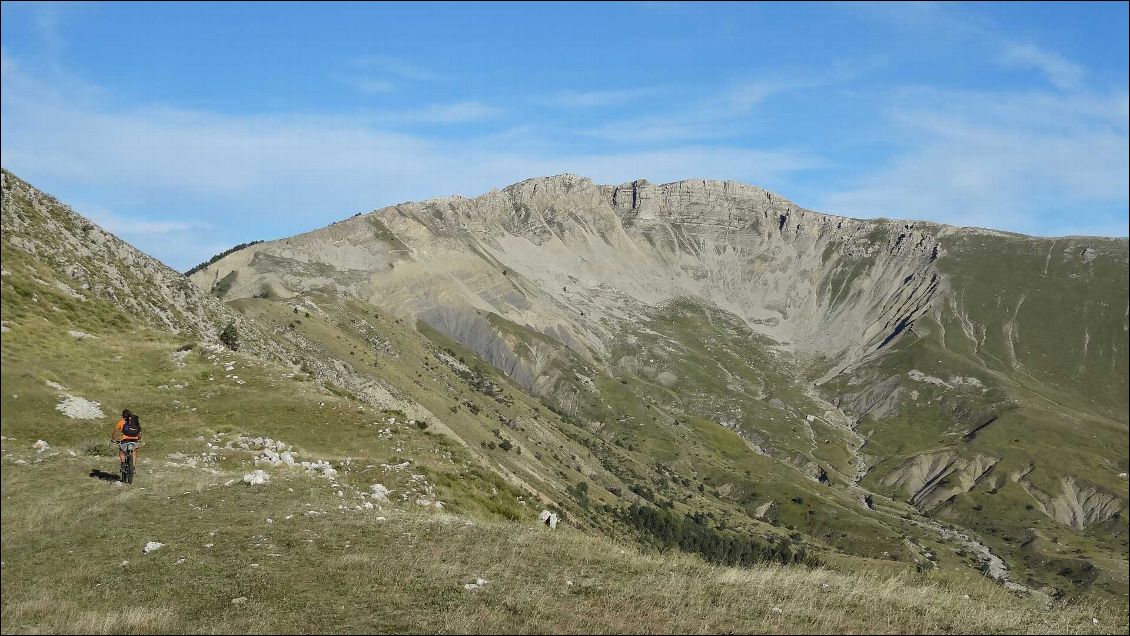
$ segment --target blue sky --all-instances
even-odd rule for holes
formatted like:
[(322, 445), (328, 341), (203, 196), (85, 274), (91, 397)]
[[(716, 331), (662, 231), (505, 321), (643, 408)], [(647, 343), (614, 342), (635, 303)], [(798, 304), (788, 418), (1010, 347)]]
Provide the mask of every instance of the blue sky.
[(2, 3), (2, 162), (5, 167), (181, 271), (238, 242), (286, 236), (397, 202), (454, 194), (472, 196), (533, 176), (573, 172), (606, 184), (645, 178), (656, 183), (691, 178), (733, 179), (760, 185), (811, 209), (858, 217), (913, 218), (1047, 235), (1127, 235), (1129, 171), (1128, 3), (998, 4), (738, 4), (666, 3), (581, 4), (58, 4)]

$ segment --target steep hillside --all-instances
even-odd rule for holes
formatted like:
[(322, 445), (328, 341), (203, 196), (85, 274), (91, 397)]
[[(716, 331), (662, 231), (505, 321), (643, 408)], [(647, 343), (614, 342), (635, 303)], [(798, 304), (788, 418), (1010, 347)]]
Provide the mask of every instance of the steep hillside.
[[(236, 251), (191, 276), (198, 285), (221, 298), (287, 299), (316, 291), (379, 307), (468, 349), (610, 445), (641, 449), (670, 471), (670, 499), (678, 502), (680, 481), (727, 484), (722, 497), (745, 508), (747, 517), (775, 520), (853, 551), (890, 543), (842, 529), (876, 524), (899, 536), (905, 524), (874, 514), (876, 496), (911, 505), (917, 513), (972, 529), (1017, 568), (1028, 586), (1076, 589), (1100, 581), (1120, 595), (1126, 592), (1127, 426), (1127, 240), (1093, 238), (1044, 239), (918, 222), (853, 220), (806, 211), (760, 188), (729, 182), (689, 181), (657, 186), (643, 182), (608, 187), (567, 175), (527, 181), (471, 200), (457, 197), (393, 206), (313, 232)], [(711, 437), (718, 428), (737, 433), (754, 457), (727, 458), (726, 444)], [(790, 511), (795, 490), (809, 492), (821, 505)], [(1086, 558), (1065, 567), (1059, 541)], [(832, 485), (813, 492), (806, 482)], [(842, 504), (849, 511), (823, 518)]]

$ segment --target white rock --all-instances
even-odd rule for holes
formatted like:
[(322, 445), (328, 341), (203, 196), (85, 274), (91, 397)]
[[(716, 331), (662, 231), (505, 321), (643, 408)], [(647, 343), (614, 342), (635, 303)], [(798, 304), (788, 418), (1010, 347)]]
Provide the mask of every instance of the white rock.
[(552, 529), (555, 529), (558, 522), (558, 518), (556, 514), (551, 512), (548, 510), (544, 510), (540, 513), (539, 518), (540, 522), (548, 526)]
[(372, 499), (383, 502), (387, 502), (390, 491), (383, 485), (378, 483), (372, 485), (371, 488), (372, 493), (371, 495)]
[(143, 553), (146, 554), (162, 548), (165, 544), (158, 542), (154, 541), (150, 541), (145, 544), (143, 549)]
[(45, 441), (40, 439), (32, 445), (32, 448), (36, 450), (38, 454), (50, 449), (49, 444)]
[(783, 611), (778, 607), (773, 607), (771, 610), (771, 612), (781, 614), (779, 613), (783, 613)]
[(270, 480), (270, 475), (261, 469), (258, 469), (250, 473), (243, 475), (243, 481), (251, 485), (260, 485), (268, 483)]
[(65, 395), (63, 399), (55, 408), (66, 416), (72, 419), (80, 419), (84, 420), (105, 418), (106, 417), (100, 408), (100, 404), (83, 398), (69, 395)]
[(231, 603), (235, 605), (242, 605), (248, 601), (248, 597), (239, 597), (231, 599)]

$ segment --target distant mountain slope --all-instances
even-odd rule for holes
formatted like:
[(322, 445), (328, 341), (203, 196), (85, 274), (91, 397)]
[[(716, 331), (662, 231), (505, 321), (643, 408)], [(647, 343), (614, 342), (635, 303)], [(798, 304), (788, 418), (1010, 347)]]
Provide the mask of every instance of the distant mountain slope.
[(75, 281), (74, 287), (62, 290), (76, 299), (90, 294), (111, 301), (126, 313), (156, 327), (215, 340), (222, 321), (241, 319), (237, 314), (191, 285), (182, 275), (92, 223), (52, 197), (40, 192), (5, 170), (1, 175), (3, 202), (2, 229), (10, 246), (35, 257)]
[[(602, 186), (572, 175), (533, 179), (472, 199), (453, 197), (393, 206), (290, 238), (255, 245), (228, 255), (191, 276), (198, 285), (221, 298), (285, 298), (315, 290), (358, 299), (422, 323), (459, 343), (574, 418), (601, 423), (600, 435), (611, 441), (638, 438), (625, 416), (642, 403), (656, 404), (673, 427), (686, 415), (736, 430), (755, 451), (814, 479), (904, 500), (924, 513), (972, 527), (1033, 577), (1057, 558), (1022, 538), (1069, 528), (1100, 545), (1102, 575), (1125, 589), (1126, 519), (1127, 417), (1128, 240), (1076, 236), (1052, 239), (910, 221), (866, 221), (813, 213), (752, 185), (712, 181)], [(666, 450), (680, 438), (661, 426), (642, 435), (650, 453), (671, 462), (694, 461), (692, 454)], [(979, 512), (1004, 505), (1009, 514), (994, 519)]]

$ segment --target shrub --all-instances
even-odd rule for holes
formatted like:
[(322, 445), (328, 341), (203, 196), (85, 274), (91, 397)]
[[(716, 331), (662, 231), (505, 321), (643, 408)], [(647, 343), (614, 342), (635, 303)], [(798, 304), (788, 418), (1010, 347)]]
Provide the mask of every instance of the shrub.
[(240, 345), (239, 340), (239, 334), (234, 322), (229, 322), (223, 329), (219, 336), (220, 341), (226, 346), (233, 351), (238, 351)]

